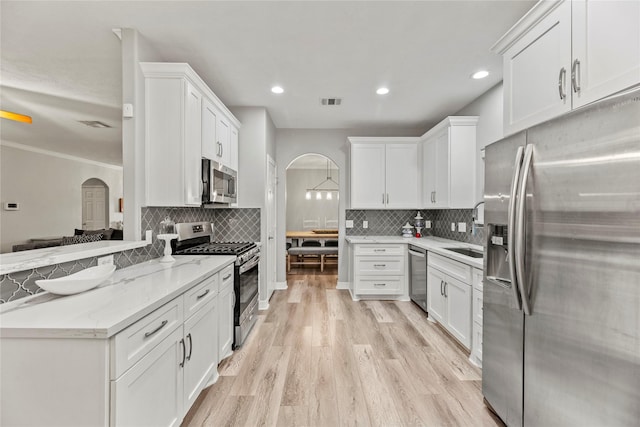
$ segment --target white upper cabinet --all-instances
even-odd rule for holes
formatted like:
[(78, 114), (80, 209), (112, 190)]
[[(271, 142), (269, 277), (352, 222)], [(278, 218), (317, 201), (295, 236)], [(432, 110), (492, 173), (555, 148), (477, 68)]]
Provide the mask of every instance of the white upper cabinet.
[(561, 0), (555, 2), (541, 1), (518, 22), (492, 49), (503, 56), (504, 102), (504, 125), (505, 135), (511, 134), (640, 83), (640, 1)]
[(381, 209), (385, 207), (385, 148), (384, 144), (368, 143), (359, 143), (357, 144), (351, 143), (351, 209)]
[(478, 118), (474, 116), (450, 116), (423, 135), (422, 140), (422, 196), (423, 208), (430, 209), (457, 208), (472, 208), (475, 203), (476, 135), (476, 126)]
[(609, 2), (600, 0), (572, 0), (572, 39), (573, 63), (576, 76), (573, 88), (573, 108), (579, 107), (640, 83), (640, 1), (634, 0)]
[(571, 46), (569, 42), (571, 34), (571, 3), (565, 2), (551, 12), (503, 54), (504, 108), (504, 119), (505, 135), (561, 114), (571, 109), (571, 96), (568, 92), (569, 86), (571, 60)]
[(230, 146), (229, 150), (230, 158), (228, 166), (232, 169), (238, 171), (238, 158), (239, 146), (238, 148), (239, 140), (239, 134), (238, 129), (232, 126), (230, 130), (231, 130)]
[(406, 209), (419, 207), (419, 194), (417, 188), (419, 175), (418, 164), (418, 138), (382, 138), (350, 137), (351, 149), (351, 209)]
[(215, 160), (224, 165), (229, 166), (231, 158), (231, 149), (230, 145), (231, 137), (231, 132), (230, 125), (226, 119), (222, 117), (219, 117), (216, 124), (217, 148)]
[[(231, 160), (230, 136), (232, 128), (237, 134), (240, 123), (220, 101), (188, 64), (178, 63), (139, 63), (145, 78), (145, 146), (146, 206), (200, 206), (202, 190), (201, 171), (201, 158), (205, 157), (219, 161), (228, 166)], [(226, 125), (227, 149), (220, 150), (219, 142), (221, 131), (220, 121)], [(219, 159), (215, 154), (220, 152)]]
[(202, 157), (215, 161), (234, 170), (237, 170), (238, 134), (238, 128), (232, 125), (231, 123), (209, 98), (204, 98), (202, 112)]
[(205, 98), (203, 101), (202, 110), (202, 157), (213, 160), (217, 158), (218, 147), (216, 135), (216, 124), (218, 112), (213, 103), (209, 99)]

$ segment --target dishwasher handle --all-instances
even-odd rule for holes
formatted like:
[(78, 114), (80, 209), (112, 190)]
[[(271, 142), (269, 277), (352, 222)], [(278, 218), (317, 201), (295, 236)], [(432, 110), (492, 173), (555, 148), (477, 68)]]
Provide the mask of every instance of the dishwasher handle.
[(416, 256), (421, 258), (425, 258), (426, 256), (426, 254), (421, 252), (419, 252), (409, 249), (408, 251), (410, 255)]

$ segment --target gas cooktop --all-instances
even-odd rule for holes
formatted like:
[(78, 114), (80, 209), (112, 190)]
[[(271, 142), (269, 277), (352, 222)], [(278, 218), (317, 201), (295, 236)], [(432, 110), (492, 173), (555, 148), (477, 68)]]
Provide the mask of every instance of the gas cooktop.
[(255, 247), (257, 245), (252, 242), (212, 242), (210, 243), (204, 243), (191, 247), (177, 250), (175, 254), (180, 255), (192, 254), (214, 255), (239, 255), (244, 253)]

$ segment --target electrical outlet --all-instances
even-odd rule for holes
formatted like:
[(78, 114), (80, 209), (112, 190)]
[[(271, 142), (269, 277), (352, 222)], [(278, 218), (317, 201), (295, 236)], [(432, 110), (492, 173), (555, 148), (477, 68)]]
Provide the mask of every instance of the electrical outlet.
[(461, 232), (466, 232), (467, 230), (467, 224), (464, 222), (459, 222), (458, 225), (458, 231)]
[(456, 225), (455, 223), (451, 223), (451, 231), (456, 231)]
[(432, 226), (432, 225), (431, 221), (427, 220), (426, 222), (425, 220), (425, 227), (426, 229), (430, 229)]
[(153, 243), (152, 242), (152, 238), (153, 234), (152, 230), (146, 230), (145, 235), (145, 241), (149, 244)]
[(345, 227), (350, 229), (354, 227), (354, 221), (352, 220), (346, 220), (346, 224)]
[(362, 223), (362, 228), (364, 229), (368, 229), (368, 222), (369, 221), (365, 220)]
[(110, 255), (106, 256), (98, 258), (97, 263), (98, 266), (103, 265), (113, 265), (114, 263), (114, 257), (113, 255)]

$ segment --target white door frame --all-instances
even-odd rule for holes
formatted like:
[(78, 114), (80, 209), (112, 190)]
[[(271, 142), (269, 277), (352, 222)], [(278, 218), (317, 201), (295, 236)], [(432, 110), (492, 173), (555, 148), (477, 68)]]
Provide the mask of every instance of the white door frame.
[(275, 161), (271, 156), (267, 155), (267, 181), (265, 198), (266, 218), (266, 233), (267, 239), (265, 245), (265, 260), (267, 288), (267, 297), (267, 302), (276, 288), (277, 274), (277, 254), (276, 247), (277, 225), (277, 165)]

